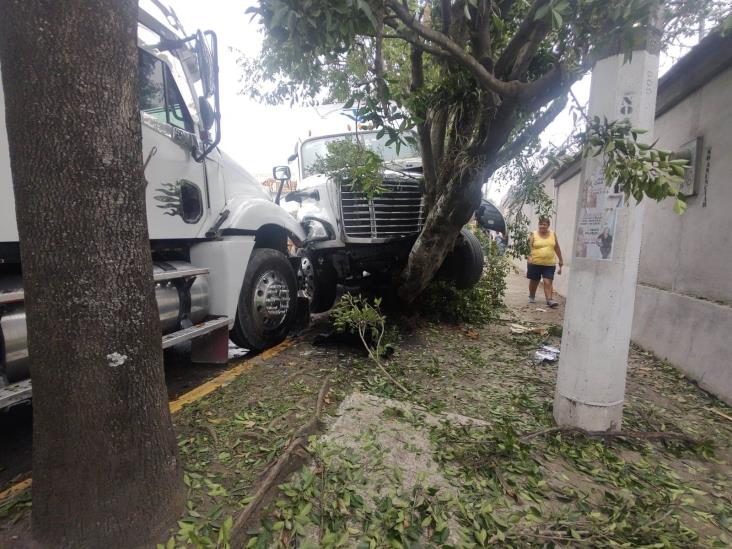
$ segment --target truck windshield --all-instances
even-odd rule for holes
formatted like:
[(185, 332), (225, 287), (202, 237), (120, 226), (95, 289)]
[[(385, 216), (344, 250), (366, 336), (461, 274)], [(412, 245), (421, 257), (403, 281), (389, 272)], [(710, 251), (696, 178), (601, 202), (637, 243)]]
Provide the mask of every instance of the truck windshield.
[(402, 143), (397, 154), (396, 143), (386, 145), (389, 139), (388, 134), (377, 139), (377, 131), (354, 134), (345, 134), (314, 139), (304, 142), (301, 148), (301, 158), (303, 169), (303, 177), (307, 177), (316, 173), (313, 169), (313, 165), (318, 157), (325, 157), (327, 153), (327, 145), (332, 142), (343, 140), (353, 140), (357, 136), (364, 146), (380, 155), (386, 164), (397, 159), (419, 158), (420, 154), (416, 146)]

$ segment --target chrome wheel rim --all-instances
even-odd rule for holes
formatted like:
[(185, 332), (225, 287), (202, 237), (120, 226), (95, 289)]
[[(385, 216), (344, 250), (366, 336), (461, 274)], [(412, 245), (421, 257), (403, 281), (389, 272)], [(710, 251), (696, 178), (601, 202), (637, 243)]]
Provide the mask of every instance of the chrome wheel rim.
[(290, 303), (290, 296), (287, 284), (283, 276), (276, 271), (270, 270), (261, 274), (255, 285), (253, 301), (255, 315), (264, 326), (268, 329), (274, 329), (282, 325), (286, 318)]

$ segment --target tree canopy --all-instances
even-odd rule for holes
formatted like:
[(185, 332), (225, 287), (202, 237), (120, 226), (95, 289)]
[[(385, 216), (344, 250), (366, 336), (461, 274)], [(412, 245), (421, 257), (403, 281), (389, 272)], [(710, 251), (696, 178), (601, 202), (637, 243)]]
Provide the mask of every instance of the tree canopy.
[(360, 115), (398, 141), (407, 129), (416, 128), (422, 155), (428, 217), (403, 277), (409, 295), (420, 291), (450, 247), (455, 236), (479, 203), (482, 184), (498, 169), (532, 143), (565, 106), (569, 88), (591, 68), (595, 60), (608, 52), (624, 52), (629, 57), (640, 42), (648, 39), (648, 26), (665, 28), (661, 47), (668, 47), (699, 31), (699, 25), (730, 24), (730, 0), (692, 0), (687, 2), (648, 0), (331, 0), (261, 0), (250, 11), (260, 19), (265, 35), (261, 57), (241, 61), (249, 74), (246, 92), (270, 104), (288, 100), (304, 104), (333, 100), (357, 105)]

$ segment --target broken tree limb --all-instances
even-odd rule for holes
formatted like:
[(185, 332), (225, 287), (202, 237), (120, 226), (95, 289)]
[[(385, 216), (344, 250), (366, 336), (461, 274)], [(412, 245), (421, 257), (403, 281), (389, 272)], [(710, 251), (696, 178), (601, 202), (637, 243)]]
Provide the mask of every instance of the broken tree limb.
[(279, 416), (273, 419), (269, 423), (266, 428), (271, 429), (276, 428), (279, 424), (287, 421), (290, 417), (298, 412), (302, 409), (301, 406), (309, 397), (305, 396), (294, 403), (294, 405), (285, 412)]
[(327, 377), (321, 386), (316, 402), (315, 415), (316, 420), (320, 420), (324, 403), (325, 398), (330, 388), (330, 381)]
[(359, 336), (370, 357), (376, 365), (384, 374), (388, 379), (407, 395), (411, 395), (410, 391), (407, 389), (397, 380), (382, 366), (378, 357), (378, 351), (384, 331), (383, 322), (382, 322), (380, 335), (376, 347), (376, 351), (373, 351), (366, 341), (364, 328), (359, 327)]
[(330, 387), (330, 381), (326, 378), (321, 387), (316, 402), (315, 411), (311, 420), (300, 428), (293, 436), (273, 465), (266, 470), (252, 499), (236, 518), (231, 531), (232, 546), (242, 546), (246, 535), (245, 528), (264, 506), (272, 498), (274, 490), (286, 477), (300, 468), (308, 459), (308, 454), (304, 451), (310, 436), (319, 432), (322, 428), (321, 416), (325, 398)]
[(732, 417), (720, 411), (715, 408), (709, 407), (705, 408), (705, 409), (729, 421), (732, 421)]
[(501, 471), (497, 461), (494, 460), (490, 462), (493, 469), (494, 475), (498, 482), (504, 495), (511, 497), (517, 504), (521, 504), (522, 502), (520, 498), (515, 491), (511, 489)]
[(704, 442), (684, 433), (677, 432), (657, 431), (643, 432), (645, 431), (589, 431), (575, 427), (552, 427), (543, 430), (531, 432), (520, 436), (518, 440), (525, 441), (537, 437), (555, 433), (583, 434), (588, 437), (608, 440), (620, 438), (626, 438), (653, 441), (656, 440), (676, 440), (688, 443), (694, 445), (699, 445)]

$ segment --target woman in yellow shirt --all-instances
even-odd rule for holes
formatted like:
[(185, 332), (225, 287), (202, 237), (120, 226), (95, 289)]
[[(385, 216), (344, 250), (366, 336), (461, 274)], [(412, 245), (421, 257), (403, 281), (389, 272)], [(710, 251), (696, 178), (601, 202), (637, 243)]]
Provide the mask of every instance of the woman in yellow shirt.
[(539, 218), (538, 231), (533, 231), (529, 239), (531, 253), (528, 259), (527, 276), (530, 281), (529, 286), (529, 303), (535, 303), (535, 297), (539, 282), (543, 278), (544, 291), (548, 306), (552, 308), (557, 307), (558, 303), (553, 298), (553, 282), (557, 256), (559, 260), (559, 267), (555, 272), (560, 275), (563, 264), (562, 253), (555, 233), (549, 229), (550, 223), (549, 218)]

